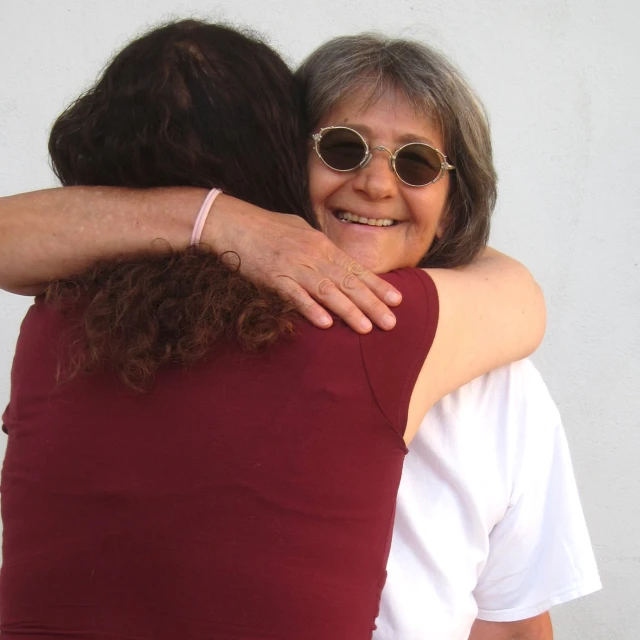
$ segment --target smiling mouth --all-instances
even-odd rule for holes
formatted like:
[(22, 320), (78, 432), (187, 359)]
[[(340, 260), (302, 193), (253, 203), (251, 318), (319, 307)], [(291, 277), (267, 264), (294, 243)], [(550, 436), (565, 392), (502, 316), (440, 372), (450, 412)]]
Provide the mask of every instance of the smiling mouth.
[(355, 224), (378, 227), (388, 227), (396, 225), (398, 221), (390, 219), (368, 218), (344, 211), (337, 211), (333, 214), (338, 220), (346, 224)]

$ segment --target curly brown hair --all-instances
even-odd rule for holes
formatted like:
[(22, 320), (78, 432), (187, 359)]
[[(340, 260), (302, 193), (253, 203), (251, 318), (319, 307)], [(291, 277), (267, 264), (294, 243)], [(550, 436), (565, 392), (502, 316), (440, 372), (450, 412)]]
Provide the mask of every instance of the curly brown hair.
[[(53, 126), (48, 146), (54, 170), (63, 185), (113, 185), (139, 188), (183, 185), (216, 188), (270, 210), (297, 214), (314, 223), (307, 193), (305, 127), (293, 74), (278, 54), (257, 38), (222, 25), (186, 20), (161, 26), (132, 42), (112, 60), (97, 83), (62, 113)], [(49, 284), (45, 300), (76, 317), (79, 336), (70, 357), (69, 376), (112, 368), (124, 383), (136, 390), (148, 389), (158, 368), (168, 362), (184, 364), (203, 357), (218, 339), (235, 337), (246, 350), (259, 350), (294, 331), (295, 311), (272, 290), (252, 284), (239, 274), (237, 259), (217, 256), (203, 247), (176, 252), (169, 247), (168, 255), (148, 255), (99, 263), (81, 275)]]
[(168, 363), (185, 364), (203, 358), (217, 341), (235, 339), (246, 351), (260, 351), (282, 337), (294, 335), (294, 306), (284, 301), (275, 291), (253, 284), (237, 272), (238, 263), (231, 263), (228, 256), (218, 256), (199, 248), (193, 247), (184, 251), (120, 262), (106, 261), (97, 263), (80, 276), (50, 283), (45, 294), (45, 300), (68, 313), (79, 344), (69, 352), (69, 361), (61, 371), (67, 376), (98, 371), (108, 365), (125, 384), (136, 391), (148, 390), (157, 370)]

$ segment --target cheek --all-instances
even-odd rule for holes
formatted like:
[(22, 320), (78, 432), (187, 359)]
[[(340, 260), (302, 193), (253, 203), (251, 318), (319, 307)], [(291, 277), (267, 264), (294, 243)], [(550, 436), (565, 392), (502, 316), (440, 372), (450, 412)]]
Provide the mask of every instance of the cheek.
[(445, 188), (438, 188), (429, 193), (421, 194), (414, 199), (411, 204), (411, 209), (413, 213), (416, 224), (422, 232), (430, 234), (440, 235), (442, 231), (448, 202), (448, 190)]
[(310, 169), (309, 174), (309, 194), (313, 208), (317, 213), (319, 210), (319, 208), (324, 199), (324, 196), (322, 192), (321, 184), (318, 179), (317, 173)]
[(330, 198), (344, 185), (347, 180), (346, 174), (342, 174), (329, 169), (317, 159), (309, 163), (309, 193), (312, 205), (317, 215), (322, 217), (327, 207), (330, 207)]
[(326, 198), (326, 179), (324, 176), (323, 165), (319, 162), (315, 153), (310, 156), (308, 166), (309, 189), (309, 193), (312, 205), (317, 214), (318, 213), (322, 204)]

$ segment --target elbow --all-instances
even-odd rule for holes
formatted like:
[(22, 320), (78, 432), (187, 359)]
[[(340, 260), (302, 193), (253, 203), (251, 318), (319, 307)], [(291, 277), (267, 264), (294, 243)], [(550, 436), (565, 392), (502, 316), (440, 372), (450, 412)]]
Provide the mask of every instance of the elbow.
[(46, 287), (44, 284), (24, 286), (5, 284), (0, 281), (0, 289), (8, 293), (24, 296), (35, 297), (45, 292)]
[(526, 302), (523, 308), (524, 324), (528, 329), (527, 333), (529, 337), (527, 344), (527, 356), (535, 352), (542, 343), (546, 330), (547, 315), (546, 304), (544, 294), (540, 285), (527, 269), (528, 278), (527, 297)]
[(10, 277), (11, 271), (10, 265), (5, 265), (3, 257), (0, 254), (0, 290), (13, 294), (25, 296), (38, 296), (46, 290), (47, 283), (27, 284), (23, 282), (17, 282)]
[(26, 283), (21, 278), (24, 260), (21, 260), (15, 249), (16, 227), (11, 224), (15, 217), (10, 215), (8, 197), (2, 197), (0, 201), (0, 290), (19, 295), (32, 296), (38, 295), (44, 291), (46, 284), (40, 283)]

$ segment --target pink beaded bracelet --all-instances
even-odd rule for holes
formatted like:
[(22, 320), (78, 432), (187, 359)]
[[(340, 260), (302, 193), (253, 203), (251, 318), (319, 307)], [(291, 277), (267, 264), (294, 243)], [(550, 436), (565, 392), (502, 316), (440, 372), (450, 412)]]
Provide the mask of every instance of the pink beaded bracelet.
[(210, 190), (203, 203), (196, 218), (191, 236), (190, 246), (194, 246), (200, 243), (202, 232), (211, 208), (217, 196), (222, 193), (219, 189), (215, 189)]

